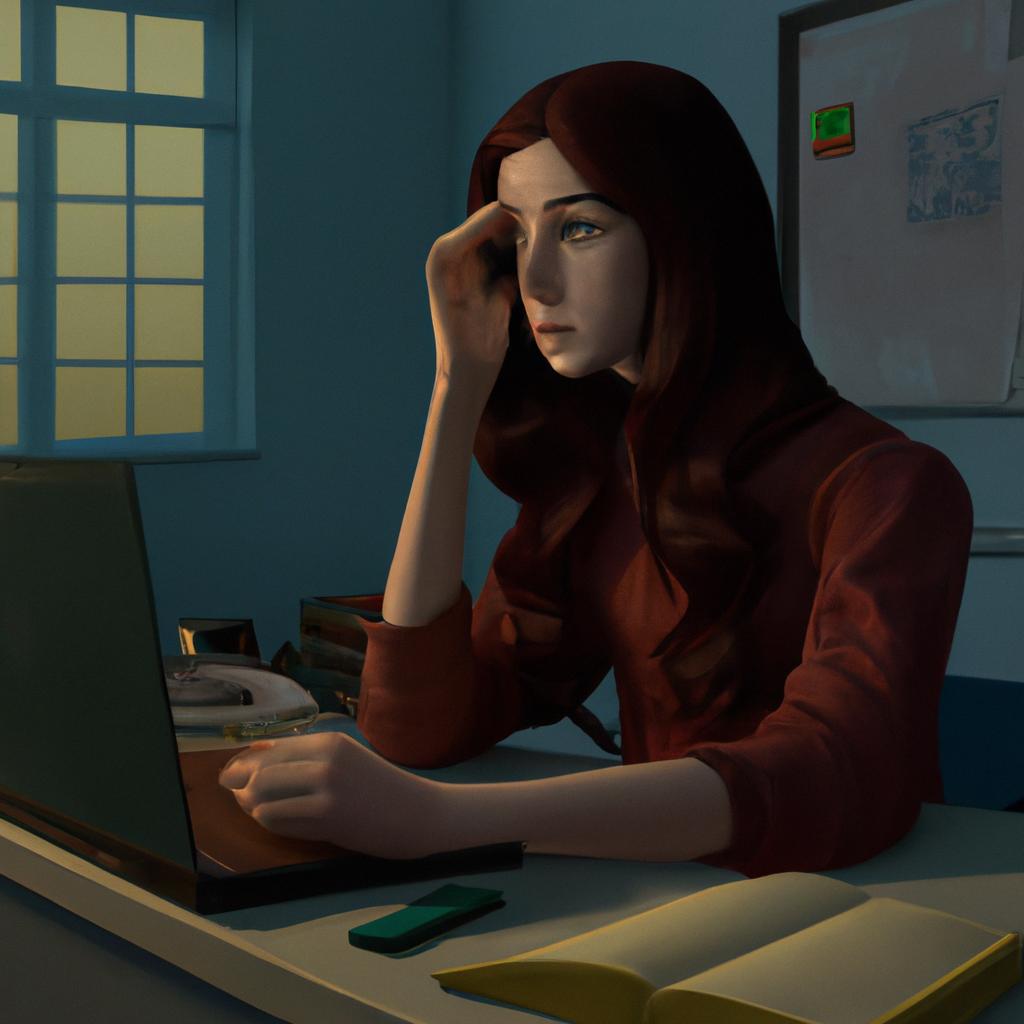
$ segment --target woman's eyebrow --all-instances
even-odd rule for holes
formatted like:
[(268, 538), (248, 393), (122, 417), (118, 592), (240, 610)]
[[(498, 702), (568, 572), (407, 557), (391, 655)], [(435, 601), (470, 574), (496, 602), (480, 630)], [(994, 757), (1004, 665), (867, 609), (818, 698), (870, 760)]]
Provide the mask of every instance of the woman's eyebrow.
[[(556, 207), (568, 205), (588, 200), (597, 201), (620, 213), (624, 212), (619, 206), (603, 195), (591, 192), (570, 195), (547, 200), (543, 205), (542, 211), (546, 212)], [(499, 206), (503, 209), (514, 214), (521, 214), (521, 210), (498, 200)]]

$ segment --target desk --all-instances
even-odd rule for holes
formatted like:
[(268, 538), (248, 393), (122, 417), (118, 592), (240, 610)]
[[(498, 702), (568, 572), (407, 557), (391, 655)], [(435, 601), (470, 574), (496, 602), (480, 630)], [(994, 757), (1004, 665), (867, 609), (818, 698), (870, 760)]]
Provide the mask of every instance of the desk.
[[(0, 995), (6, 1024), (77, 1020), (176, 1022), (289, 1022), (461, 1024), (517, 1024), (544, 1019), (522, 1011), (480, 1003), (445, 993), (429, 975), (433, 970), (512, 954), (571, 936), (741, 875), (696, 864), (654, 864), (528, 855), (522, 870), (465, 876), (453, 880), (505, 890), (508, 906), (402, 957), (384, 957), (348, 946), (346, 930), (406, 903), (434, 885), (418, 882), (355, 891), (201, 918), (155, 897), (0, 820), (0, 872), (18, 885), (0, 885)], [(914, 830), (892, 849), (864, 864), (827, 874), (862, 886), (873, 894), (892, 896), (964, 916), (998, 928), (1024, 930), (1024, 815), (926, 804)], [(578, 771), (608, 764), (606, 760), (539, 754), (501, 746), (468, 763), (430, 774), (454, 782), (507, 780)], [(1024, 985), (1020, 985), (975, 1019), (980, 1024), (1008, 1024), (1024, 1020)]]

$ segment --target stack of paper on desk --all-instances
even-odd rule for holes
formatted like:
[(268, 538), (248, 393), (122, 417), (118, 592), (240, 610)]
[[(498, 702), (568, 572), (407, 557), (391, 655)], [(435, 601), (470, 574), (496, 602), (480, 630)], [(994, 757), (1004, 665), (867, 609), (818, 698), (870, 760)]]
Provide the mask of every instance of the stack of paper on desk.
[(582, 1024), (783, 1024), (956, 1024), (966, 1021), (1021, 979), (1021, 934), (995, 930), (952, 915), (884, 897), (873, 897), (856, 886), (815, 874), (785, 873), (720, 885), (559, 943), (506, 959), (433, 973), (444, 988), (487, 997)]

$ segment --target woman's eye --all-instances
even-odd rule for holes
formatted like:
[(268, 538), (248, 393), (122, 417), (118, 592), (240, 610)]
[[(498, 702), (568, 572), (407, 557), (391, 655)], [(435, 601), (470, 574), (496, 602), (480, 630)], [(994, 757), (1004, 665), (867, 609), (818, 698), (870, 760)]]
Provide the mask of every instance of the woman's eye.
[[(575, 241), (595, 237), (604, 230), (590, 222), (579, 220), (574, 220), (566, 223), (561, 230), (561, 240), (566, 241)], [(512, 239), (516, 247), (525, 245), (527, 241), (525, 234), (515, 234)]]
[[(587, 238), (594, 237), (596, 232), (602, 231), (596, 225), (585, 221), (575, 220), (566, 223), (563, 227), (562, 232), (562, 238), (569, 241)], [(584, 229), (582, 233), (577, 233), (576, 229)]]

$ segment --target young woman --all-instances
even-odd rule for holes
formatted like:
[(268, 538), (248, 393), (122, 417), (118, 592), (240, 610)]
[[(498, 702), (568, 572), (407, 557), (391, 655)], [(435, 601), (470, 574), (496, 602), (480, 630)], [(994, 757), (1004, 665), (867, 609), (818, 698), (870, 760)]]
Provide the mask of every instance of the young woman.
[[(424, 439), (383, 602), (383, 623), (371, 624), (358, 722), (379, 755), (344, 737), (325, 735), (252, 745), (222, 776), (245, 808), (270, 829), (395, 858), (502, 840), (526, 839), (527, 851), (650, 860), (699, 860), (749, 874), (835, 868), (871, 857), (907, 833), (924, 801), (942, 801), (937, 745), (939, 696), (964, 582), (972, 519), (967, 489), (948, 459), (842, 399), (819, 374), (781, 301), (771, 209), (753, 162), (728, 114), (699, 82), (673, 68), (610, 61), (543, 81), (513, 106), (484, 139), (473, 164), (466, 223), (436, 241), (426, 265), (438, 365)], [(572, 717), (588, 725), (580, 706), (611, 667), (616, 672), (624, 764), (566, 777), (516, 783), (454, 786), (414, 776), (396, 766), (435, 767), (471, 757), (518, 729)], [(461, 578), (468, 473), (473, 452), (490, 479), (522, 505), (515, 525), (502, 541), (475, 607)]]

